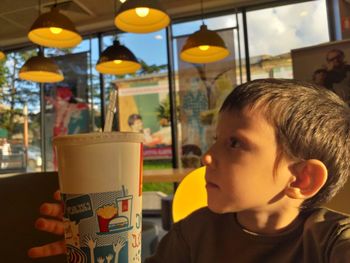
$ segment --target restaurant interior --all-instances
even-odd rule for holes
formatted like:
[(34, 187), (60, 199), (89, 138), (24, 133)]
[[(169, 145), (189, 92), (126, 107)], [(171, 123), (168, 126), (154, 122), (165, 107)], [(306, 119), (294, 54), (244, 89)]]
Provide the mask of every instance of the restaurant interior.
[[(1, 262), (62, 262), (66, 256), (56, 256), (49, 259), (30, 260), (27, 256), (27, 250), (34, 245), (57, 240), (55, 236), (34, 230), (34, 221), (39, 215), (38, 208), (42, 202), (52, 200), (52, 195), (59, 187), (59, 159), (53, 143), (55, 137), (67, 135), (116, 131), (123, 132), (138, 132), (143, 134), (143, 159), (142, 259), (153, 253), (160, 239), (174, 223), (200, 207), (206, 206), (205, 181), (201, 158), (213, 142), (218, 111), (226, 95), (236, 86), (247, 81), (262, 78), (295, 78), (316, 82), (318, 69), (327, 67), (327, 52), (335, 47), (345, 52), (345, 62), (350, 60), (350, 1), (340, 0), (108, 0), (2, 0), (0, 7), (0, 200), (3, 210), (0, 222), (3, 240), (0, 247)], [(327, 205), (331, 208), (349, 213), (350, 183)], [(350, 103), (350, 89), (348, 85), (337, 94)]]

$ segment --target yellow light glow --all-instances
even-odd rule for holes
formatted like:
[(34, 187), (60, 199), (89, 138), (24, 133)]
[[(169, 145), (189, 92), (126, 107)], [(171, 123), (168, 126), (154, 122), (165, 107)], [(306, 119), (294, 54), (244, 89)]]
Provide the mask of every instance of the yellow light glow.
[(198, 47), (200, 48), (199, 49), (203, 51), (207, 51), (210, 47), (209, 45), (202, 45)]
[(62, 28), (54, 27), (50, 27), (50, 31), (54, 34), (60, 34), (61, 33), (63, 29)]
[(122, 3), (126, 2), (126, 0), (120, 0), (121, 4)]
[(149, 11), (149, 8), (144, 7), (140, 7), (135, 9), (136, 13), (139, 17), (146, 17), (149, 13), (150, 9)]
[(116, 64), (118, 64), (122, 63), (122, 60), (114, 60), (112, 61)]

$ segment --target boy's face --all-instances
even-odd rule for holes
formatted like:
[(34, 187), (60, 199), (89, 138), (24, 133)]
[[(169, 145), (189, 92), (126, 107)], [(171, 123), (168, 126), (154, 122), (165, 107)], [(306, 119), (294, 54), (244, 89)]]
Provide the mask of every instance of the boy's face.
[(140, 119), (136, 119), (131, 127), (132, 131), (135, 132), (142, 132), (143, 128), (143, 121)]
[(214, 144), (203, 157), (203, 162), (206, 166), (206, 176), (208, 199), (208, 205), (211, 210), (218, 213), (235, 212), (246, 210), (261, 211), (281, 205), (287, 197), (284, 196), (284, 190), (290, 181), (292, 176), (288, 166), (292, 163), (283, 157), (278, 166), (275, 176), (274, 175), (274, 168), (276, 157), (277, 145), (274, 128), (267, 122), (262, 114), (257, 110), (245, 110), (241, 112), (235, 111), (227, 111), (220, 113), (216, 133), (217, 138)]

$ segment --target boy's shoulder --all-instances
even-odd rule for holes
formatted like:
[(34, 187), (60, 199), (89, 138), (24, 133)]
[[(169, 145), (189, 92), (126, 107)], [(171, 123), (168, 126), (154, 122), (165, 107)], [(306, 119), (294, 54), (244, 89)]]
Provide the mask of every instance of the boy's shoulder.
[(306, 220), (304, 225), (306, 229), (307, 228), (316, 225), (323, 225), (321, 224), (330, 225), (349, 226), (350, 224), (350, 215), (348, 214), (333, 210), (323, 207), (319, 207), (321, 208), (316, 208), (306, 213)]
[(339, 235), (346, 230), (350, 235), (350, 215), (322, 207), (323, 208), (316, 208), (309, 212), (305, 216), (304, 231), (317, 231), (321, 235), (330, 234), (335, 235)]
[[(310, 212), (304, 223), (302, 236), (304, 245), (304, 251), (312, 251), (310, 250), (319, 251), (319, 255), (324, 255), (323, 258), (328, 258), (330, 263), (333, 260), (338, 260), (335, 262), (349, 262), (350, 254), (350, 215), (325, 208), (317, 208)], [(304, 252), (305, 256), (310, 252)], [(310, 257), (314, 256), (311, 252)], [(346, 261), (341, 261), (340, 259), (344, 260)]]

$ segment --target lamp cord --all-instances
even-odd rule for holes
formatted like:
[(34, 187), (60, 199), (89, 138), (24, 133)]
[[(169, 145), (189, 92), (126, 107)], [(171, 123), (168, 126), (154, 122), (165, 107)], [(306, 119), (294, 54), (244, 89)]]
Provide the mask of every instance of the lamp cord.
[(203, 0), (200, 1), (201, 7), (201, 11), (202, 23), (204, 26), (204, 18), (203, 5)]
[(38, 8), (39, 16), (41, 15), (41, 0), (38, 0), (38, 6), (39, 4)]

